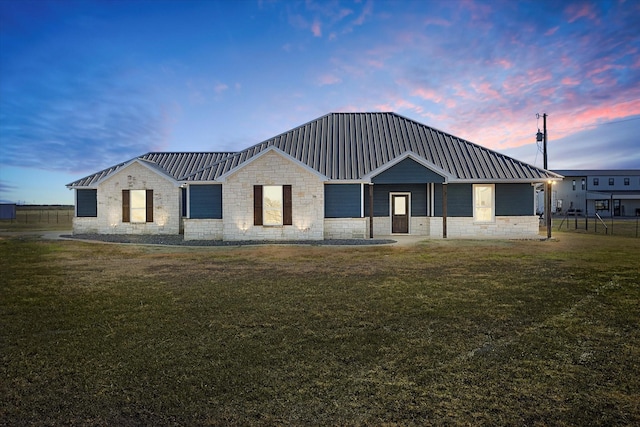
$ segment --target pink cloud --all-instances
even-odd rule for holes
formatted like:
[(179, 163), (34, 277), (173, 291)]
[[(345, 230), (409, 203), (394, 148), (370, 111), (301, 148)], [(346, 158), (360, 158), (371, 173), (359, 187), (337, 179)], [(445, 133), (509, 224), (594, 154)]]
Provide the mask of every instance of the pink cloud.
[(337, 84), (342, 82), (342, 79), (332, 74), (326, 74), (319, 77), (318, 82), (321, 86)]
[(472, 82), (470, 86), (478, 93), (485, 96), (495, 100), (501, 100), (502, 96), (499, 92), (492, 88), (490, 83), (486, 82), (482, 82), (478, 84)]
[(557, 26), (548, 30), (543, 34), (546, 36), (550, 36), (556, 33), (559, 28), (559, 26)]
[(321, 37), (322, 35), (322, 31), (320, 22), (317, 20), (316, 20), (312, 23), (311, 28), (311, 30), (314, 36), (317, 37)]
[(417, 96), (426, 100), (428, 100), (436, 103), (440, 103), (442, 100), (442, 96), (438, 94), (434, 91), (430, 89), (421, 88), (417, 88), (410, 94), (413, 96)]
[(513, 67), (513, 63), (507, 59), (503, 59), (505, 58), (495, 61), (496, 64), (501, 66), (505, 69), (510, 69)]
[(578, 85), (581, 83), (580, 80), (570, 77), (566, 77), (561, 80), (561, 82), (562, 84), (568, 86), (573, 86)]
[(597, 68), (591, 70), (587, 73), (587, 77), (592, 77), (598, 74), (600, 74), (613, 69), (618, 69), (622, 68), (621, 66), (617, 66), (612, 64), (605, 64)]
[(572, 4), (567, 7), (564, 14), (568, 15), (568, 22), (572, 23), (576, 21), (581, 18), (587, 18), (591, 20), (597, 20), (597, 15), (593, 8), (592, 4), (585, 3), (583, 4)]
[(430, 17), (424, 20), (425, 27), (426, 26), (434, 25), (436, 26), (449, 27), (453, 24), (451, 22), (442, 18)]

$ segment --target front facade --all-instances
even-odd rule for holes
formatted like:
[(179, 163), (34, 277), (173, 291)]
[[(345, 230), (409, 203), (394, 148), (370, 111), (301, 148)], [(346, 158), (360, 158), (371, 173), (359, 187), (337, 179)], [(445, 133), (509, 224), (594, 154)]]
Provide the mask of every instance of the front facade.
[(640, 170), (564, 170), (555, 172), (565, 177), (563, 181), (554, 184), (554, 191), (558, 207), (557, 212), (566, 212), (592, 216), (597, 213), (602, 216), (619, 217), (640, 216)]
[(76, 215), (74, 219), (74, 233), (143, 234), (184, 234), (185, 240), (309, 240), (366, 238), (408, 233), (427, 237), (514, 238), (538, 236), (539, 220), (535, 213), (535, 185), (549, 180), (560, 181), (561, 175), (537, 168), (393, 113), (332, 113), (237, 153), (148, 153), (76, 181), (67, 186), (76, 192)]

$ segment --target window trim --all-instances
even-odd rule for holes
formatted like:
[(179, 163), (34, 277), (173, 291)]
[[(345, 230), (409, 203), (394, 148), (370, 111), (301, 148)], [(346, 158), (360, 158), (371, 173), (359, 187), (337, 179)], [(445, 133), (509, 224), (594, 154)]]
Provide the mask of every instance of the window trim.
[[(495, 222), (495, 184), (473, 184), (472, 193), (473, 215), (473, 221), (476, 223), (482, 223), (486, 224)], [(483, 207), (477, 206), (476, 200), (477, 188), (489, 188), (491, 192), (491, 206), (487, 207)], [(485, 220), (479, 219), (478, 209), (490, 209), (490, 220)]]

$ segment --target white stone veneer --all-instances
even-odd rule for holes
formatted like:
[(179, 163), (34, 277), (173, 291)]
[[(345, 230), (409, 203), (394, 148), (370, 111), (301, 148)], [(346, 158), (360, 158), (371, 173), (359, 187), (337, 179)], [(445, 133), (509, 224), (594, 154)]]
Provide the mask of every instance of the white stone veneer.
[[(536, 238), (539, 234), (539, 218), (535, 216), (506, 216), (495, 218), (495, 222), (489, 223), (475, 223), (473, 218), (451, 217), (447, 218), (447, 238), (454, 238)], [(434, 238), (442, 238), (442, 217), (412, 217), (410, 225), (410, 235), (424, 236)], [(374, 237), (391, 235), (391, 222), (389, 217), (374, 217)], [(366, 224), (366, 236), (369, 237), (369, 221), (367, 217)]]
[(367, 233), (368, 227), (368, 218), (328, 218), (324, 220), (324, 239), (361, 239), (369, 237)]
[[(177, 185), (159, 174), (146, 167), (134, 162), (99, 184), (97, 191), (97, 217), (82, 217), (73, 219), (73, 234), (91, 233), (112, 234), (178, 234), (180, 230), (180, 190)], [(122, 223), (122, 193), (123, 189), (136, 190), (153, 190), (154, 221), (149, 223)]]
[[(223, 201), (223, 240), (322, 240), (324, 236), (324, 183), (321, 177), (298, 164), (292, 159), (274, 150), (265, 153), (227, 177), (222, 189)], [(254, 226), (253, 197), (254, 185), (292, 185), (292, 215), (293, 225), (279, 226)]]
[(223, 219), (184, 219), (184, 240), (222, 240), (223, 236)]

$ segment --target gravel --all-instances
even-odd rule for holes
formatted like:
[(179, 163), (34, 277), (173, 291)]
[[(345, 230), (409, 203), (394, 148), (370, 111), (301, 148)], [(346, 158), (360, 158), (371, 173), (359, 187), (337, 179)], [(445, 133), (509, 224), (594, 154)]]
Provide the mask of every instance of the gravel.
[(325, 245), (374, 245), (395, 243), (395, 240), (387, 239), (341, 239), (319, 240), (256, 241), (255, 240), (243, 241), (201, 240), (193, 240), (185, 241), (182, 235), (118, 235), (96, 234), (76, 234), (72, 235), (63, 235), (59, 237), (65, 238), (96, 241), (115, 243), (147, 244), (164, 245), (191, 246), (234, 246), (257, 245), (270, 245), (274, 244), (285, 245), (310, 245), (314, 246)]

